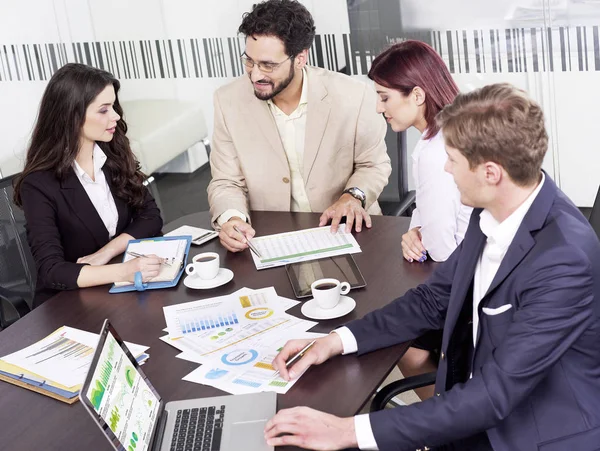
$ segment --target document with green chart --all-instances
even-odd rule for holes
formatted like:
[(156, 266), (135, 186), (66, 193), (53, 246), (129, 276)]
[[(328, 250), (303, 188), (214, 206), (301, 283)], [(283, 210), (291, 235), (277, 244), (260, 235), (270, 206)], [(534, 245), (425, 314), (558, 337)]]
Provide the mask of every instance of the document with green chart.
[(345, 231), (345, 224), (340, 224), (337, 233), (332, 233), (329, 226), (320, 227), (253, 238), (252, 242), (262, 257), (252, 254), (257, 270), (300, 262), (346, 254), (359, 253), (361, 249), (353, 235)]

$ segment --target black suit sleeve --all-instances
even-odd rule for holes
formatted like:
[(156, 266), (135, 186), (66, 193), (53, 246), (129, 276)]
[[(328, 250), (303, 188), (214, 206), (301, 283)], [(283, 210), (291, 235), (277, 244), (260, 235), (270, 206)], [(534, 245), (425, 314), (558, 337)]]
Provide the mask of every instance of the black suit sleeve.
[(21, 196), (26, 222), (27, 235), (37, 270), (38, 277), (37, 282), (38, 288), (48, 288), (56, 290), (65, 290), (78, 288), (77, 282), (81, 269), (85, 265), (66, 261), (61, 241), (61, 237), (56, 218), (56, 203), (51, 194), (51, 190), (44, 186), (43, 180), (37, 178), (35, 173), (30, 176), (26, 177), (21, 186)]
[(131, 222), (126, 226), (122, 233), (127, 233), (136, 239), (160, 236), (163, 224), (159, 208), (149, 190), (145, 187), (145, 196), (143, 205), (139, 208), (133, 211)]

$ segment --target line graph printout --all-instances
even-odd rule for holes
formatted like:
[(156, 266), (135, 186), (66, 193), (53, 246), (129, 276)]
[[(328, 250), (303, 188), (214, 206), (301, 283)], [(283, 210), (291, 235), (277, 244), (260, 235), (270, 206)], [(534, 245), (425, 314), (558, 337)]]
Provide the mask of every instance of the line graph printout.
[[(45, 379), (67, 387), (71, 387), (82, 384), (90, 366), (98, 339), (98, 334), (63, 326), (43, 339), (21, 350), (2, 358), (6, 362), (20, 367)], [(126, 343), (134, 355), (139, 355), (149, 348), (137, 345)]]
[(253, 238), (252, 241), (262, 256), (260, 259), (252, 252), (253, 260), (258, 270), (287, 264), (346, 254), (362, 252), (353, 234), (345, 232), (345, 224), (341, 224), (337, 233), (331, 233), (330, 226), (320, 227)]

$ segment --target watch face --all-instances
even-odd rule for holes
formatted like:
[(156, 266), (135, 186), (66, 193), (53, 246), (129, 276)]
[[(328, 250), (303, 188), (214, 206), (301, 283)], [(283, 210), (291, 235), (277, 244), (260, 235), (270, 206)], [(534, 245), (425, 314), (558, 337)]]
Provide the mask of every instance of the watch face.
[(363, 191), (357, 188), (350, 188), (351, 194), (352, 194), (361, 198), (361, 199), (365, 197), (365, 195)]

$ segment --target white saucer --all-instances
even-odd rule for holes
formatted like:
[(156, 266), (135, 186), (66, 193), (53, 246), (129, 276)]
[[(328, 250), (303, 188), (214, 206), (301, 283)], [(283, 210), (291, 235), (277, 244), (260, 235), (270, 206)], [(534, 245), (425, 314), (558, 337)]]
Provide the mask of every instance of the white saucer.
[(226, 268), (220, 268), (218, 273), (216, 277), (208, 280), (204, 280), (196, 275), (187, 275), (183, 282), (186, 287), (193, 289), (209, 289), (217, 287), (227, 283), (232, 280), (234, 275), (232, 271)]
[(313, 319), (321, 320), (337, 318), (345, 315), (351, 312), (356, 307), (356, 303), (350, 296), (340, 296), (340, 301), (334, 308), (328, 309), (323, 309), (318, 306), (316, 301), (313, 299), (304, 303), (301, 309), (302, 314), (307, 317)]

